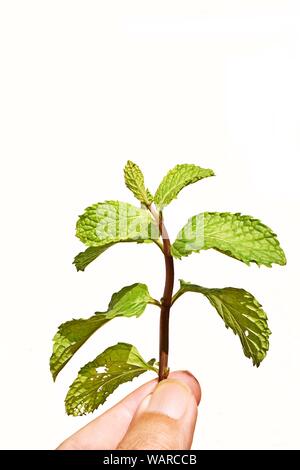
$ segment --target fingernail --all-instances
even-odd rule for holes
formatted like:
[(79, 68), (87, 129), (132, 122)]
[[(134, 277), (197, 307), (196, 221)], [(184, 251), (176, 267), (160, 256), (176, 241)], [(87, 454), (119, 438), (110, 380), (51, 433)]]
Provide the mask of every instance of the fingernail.
[(184, 414), (187, 408), (191, 395), (190, 389), (183, 383), (177, 380), (168, 379), (158, 384), (157, 388), (156, 388), (151, 397), (151, 399), (147, 407), (147, 412), (160, 413), (168, 416), (173, 419), (177, 420), (181, 418)]

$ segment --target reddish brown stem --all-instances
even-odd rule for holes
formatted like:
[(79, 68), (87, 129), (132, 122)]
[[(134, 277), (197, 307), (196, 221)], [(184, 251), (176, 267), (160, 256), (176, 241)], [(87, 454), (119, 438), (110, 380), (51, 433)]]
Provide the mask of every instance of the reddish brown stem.
[(158, 214), (150, 204), (148, 208), (159, 228), (159, 232), (163, 241), (163, 251), (165, 262), (165, 284), (163, 296), (161, 300), (160, 328), (159, 341), (159, 381), (166, 379), (169, 373), (168, 363), (169, 347), (169, 323), (170, 311), (172, 304), (172, 299), (174, 284), (174, 263), (171, 251), (171, 243), (166, 228), (164, 224), (162, 212)]
[(169, 344), (169, 323), (170, 311), (172, 303), (172, 299), (174, 284), (174, 263), (171, 251), (171, 245), (169, 237), (163, 221), (162, 213), (160, 211), (159, 218), (159, 230), (163, 240), (163, 247), (165, 262), (165, 284), (163, 296), (161, 303), (160, 326), (159, 356), (159, 381), (166, 379), (169, 372), (168, 364)]

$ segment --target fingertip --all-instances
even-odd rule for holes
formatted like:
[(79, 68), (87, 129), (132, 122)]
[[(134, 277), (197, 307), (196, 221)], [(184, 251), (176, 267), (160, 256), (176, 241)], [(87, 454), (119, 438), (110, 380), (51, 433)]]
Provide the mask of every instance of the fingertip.
[(193, 375), (185, 371), (178, 371), (170, 374), (168, 378), (156, 384), (152, 392), (147, 396), (143, 400), (134, 416), (126, 434), (116, 449), (127, 450), (138, 450), (142, 449), (161, 450), (185, 450), (191, 448), (197, 417), (197, 404), (199, 403), (201, 392), (199, 384)]
[(175, 371), (170, 373), (169, 377), (170, 379), (174, 379), (184, 383), (189, 387), (194, 396), (197, 403), (197, 405), (199, 405), (201, 398), (201, 394), (202, 394), (200, 385), (198, 381), (194, 375), (191, 372), (187, 371)]
[[(143, 399), (148, 395), (154, 391), (158, 383), (157, 378), (144, 384), (135, 390), (122, 400), (121, 404), (125, 405), (130, 411), (133, 415), (137, 408)], [(197, 405), (199, 405), (201, 397), (201, 390), (200, 385), (198, 381), (192, 373), (188, 371), (174, 371), (169, 374), (169, 378), (175, 379), (180, 381), (188, 385), (192, 392), (195, 398)]]

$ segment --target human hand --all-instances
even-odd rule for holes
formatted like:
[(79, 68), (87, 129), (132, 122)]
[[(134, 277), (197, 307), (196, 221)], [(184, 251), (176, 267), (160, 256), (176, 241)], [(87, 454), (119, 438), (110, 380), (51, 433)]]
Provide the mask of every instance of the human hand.
[(187, 450), (191, 447), (197, 416), (197, 409), (201, 396), (201, 391), (198, 381), (189, 372), (179, 371), (170, 374), (168, 379), (157, 384), (156, 380), (144, 384), (106, 412), (92, 421), (67, 439), (59, 446), (57, 450)]

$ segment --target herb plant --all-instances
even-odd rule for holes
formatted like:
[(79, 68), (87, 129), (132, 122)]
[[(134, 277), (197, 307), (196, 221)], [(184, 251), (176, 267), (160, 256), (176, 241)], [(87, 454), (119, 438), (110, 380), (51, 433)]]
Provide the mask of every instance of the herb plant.
[(139, 317), (150, 303), (160, 308), (159, 363), (152, 359), (146, 362), (134, 346), (126, 343), (118, 343), (108, 348), (80, 370), (77, 377), (70, 387), (65, 400), (66, 411), (70, 415), (82, 415), (94, 411), (121, 384), (131, 380), (147, 371), (153, 371), (161, 381), (168, 376), (169, 318), (172, 305), (186, 292), (195, 292), (204, 295), (215, 309), (227, 327), (239, 336), (245, 356), (252, 359), (254, 365), (258, 367), (268, 351), (270, 331), (268, 327), (266, 314), (254, 296), (243, 289), (231, 287), (219, 288), (207, 288), (181, 280), (179, 289), (174, 295), (174, 258), (179, 259), (202, 250), (213, 249), (247, 264), (254, 263), (271, 267), (272, 263), (286, 265), (285, 255), (275, 235), (270, 228), (251, 216), (225, 212), (204, 212), (190, 218), (187, 223), (180, 231), (174, 243), (170, 242), (163, 216), (163, 209), (174, 200), (182, 189), (190, 184), (214, 175), (213, 171), (191, 164), (176, 165), (164, 178), (153, 196), (145, 186), (143, 174), (137, 165), (129, 160), (124, 169), (125, 183), (141, 203), (140, 207), (117, 201), (107, 201), (89, 206), (79, 218), (76, 228), (76, 235), (88, 248), (75, 257), (74, 263), (78, 271), (82, 271), (105, 251), (116, 243), (125, 242), (149, 242), (157, 245), (164, 257), (166, 277), (162, 300), (156, 300), (150, 295), (146, 284), (137, 283), (123, 288), (113, 295), (106, 310), (95, 314), (86, 319), (74, 319), (60, 325), (54, 339), (53, 351), (50, 361), (50, 368), (54, 380), (75, 353), (89, 338), (93, 333), (116, 317)]

